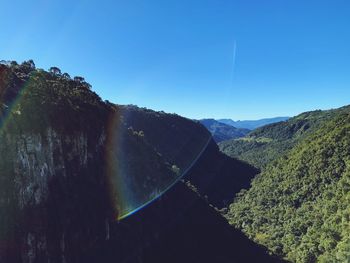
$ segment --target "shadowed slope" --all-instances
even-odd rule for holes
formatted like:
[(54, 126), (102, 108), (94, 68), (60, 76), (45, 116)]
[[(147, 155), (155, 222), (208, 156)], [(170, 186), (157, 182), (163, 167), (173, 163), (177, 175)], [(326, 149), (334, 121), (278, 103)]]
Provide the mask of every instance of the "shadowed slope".
[[(116, 262), (111, 259), (119, 258), (121, 262), (136, 262), (141, 263), (166, 262), (171, 263), (186, 262), (214, 262), (218, 263), (267, 262), (272, 263), (281, 261), (268, 255), (264, 248), (258, 246), (248, 239), (239, 231), (231, 227), (224, 218), (195, 193), (180, 182), (160, 199), (138, 213), (115, 225), (115, 235), (108, 241), (100, 254), (96, 255), (96, 259), (100, 259), (103, 254), (103, 262)], [(115, 247), (121, 248), (116, 252)]]
[[(231, 158), (220, 152), (218, 147), (211, 137), (208, 131), (200, 124), (191, 120), (176, 115), (172, 115), (132, 106), (118, 106), (123, 117), (123, 121), (129, 126), (136, 130), (144, 132), (145, 139), (159, 151), (164, 159), (171, 163), (177, 161), (177, 164), (190, 167), (193, 163), (192, 171), (184, 176), (185, 180), (190, 182), (198, 191), (203, 196), (205, 196), (209, 203), (219, 208), (224, 208), (232, 201), (236, 193), (242, 189), (250, 187), (250, 181), (259, 171), (250, 165), (241, 161)], [(202, 145), (204, 152), (196, 148)]]

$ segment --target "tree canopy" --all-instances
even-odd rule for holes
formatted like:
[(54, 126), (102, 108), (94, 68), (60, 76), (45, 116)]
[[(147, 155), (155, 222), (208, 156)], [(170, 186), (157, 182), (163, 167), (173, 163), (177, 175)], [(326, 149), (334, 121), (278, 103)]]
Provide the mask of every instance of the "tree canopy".
[(226, 216), (233, 225), (240, 229), (255, 241), (267, 247), (274, 253), (294, 262), (350, 262), (350, 204), (350, 108), (346, 107), (339, 110), (326, 113), (330, 114), (324, 122), (319, 127), (299, 141), (290, 152), (277, 158), (275, 162), (268, 164), (264, 171), (253, 180), (251, 188), (240, 192)]

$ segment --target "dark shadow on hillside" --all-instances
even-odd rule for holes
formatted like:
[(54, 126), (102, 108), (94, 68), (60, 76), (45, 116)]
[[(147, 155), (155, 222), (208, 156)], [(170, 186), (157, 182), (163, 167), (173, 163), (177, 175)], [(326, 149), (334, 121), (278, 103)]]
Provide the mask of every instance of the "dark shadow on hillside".
[(194, 165), (189, 173), (184, 178), (197, 188), (198, 192), (208, 200), (208, 202), (218, 208), (224, 208), (232, 202), (235, 196), (240, 190), (249, 188), (251, 180), (259, 173), (259, 170), (252, 166), (244, 162), (231, 158), (220, 152), (216, 143), (212, 140), (202, 155)]
[(111, 238), (98, 254), (96, 260), (90, 256), (91, 262), (129, 262), (148, 263), (165, 262), (169, 263), (200, 262), (230, 263), (239, 262), (283, 262), (268, 255), (264, 248), (258, 246), (247, 238), (239, 231), (231, 227), (223, 217), (212, 208), (194, 192), (180, 182), (162, 197), (147, 207), (128, 218), (114, 225), (111, 234)]

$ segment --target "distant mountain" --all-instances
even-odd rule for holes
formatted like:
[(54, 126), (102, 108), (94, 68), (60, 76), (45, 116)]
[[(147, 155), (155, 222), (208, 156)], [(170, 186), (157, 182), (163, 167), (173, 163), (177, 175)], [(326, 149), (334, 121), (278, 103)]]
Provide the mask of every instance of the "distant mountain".
[(251, 131), (248, 129), (241, 128), (237, 128), (227, 124), (217, 121), (213, 119), (203, 119), (199, 121), (202, 124), (209, 130), (212, 135), (214, 140), (218, 143), (219, 142), (237, 138), (243, 137)]
[(230, 125), (237, 128), (241, 128), (253, 130), (260, 127), (270, 124), (287, 120), (290, 118), (288, 117), (276, 117), (274, 118), (267, 118), (256, 120), (242, 120), (235, 121), (231, 119), (220, 119), (216, 121), (229, 125)]

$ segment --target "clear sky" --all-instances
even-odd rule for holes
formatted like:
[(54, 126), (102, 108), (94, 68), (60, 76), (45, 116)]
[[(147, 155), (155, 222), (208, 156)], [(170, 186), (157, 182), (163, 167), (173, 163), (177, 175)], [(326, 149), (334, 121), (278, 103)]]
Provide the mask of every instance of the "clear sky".
[(102, 98), (121, 104), (134, 104), (194, 118), (212, 117), (217, 118), (250, 119), (277, 116), (291, 116), (307, 110), (332, 108), (350, 104), (350, 1), (346, 0), (211, 0), (158, 0), (148, 1), (128, 0), (122, 1), (68, 0), (1, 1), (0, 32), (0, 59), (21, 61), (33, 59), (38, 67), (47, 69), (51, 66), (57, 66), (71, 75), (84, 76)]

